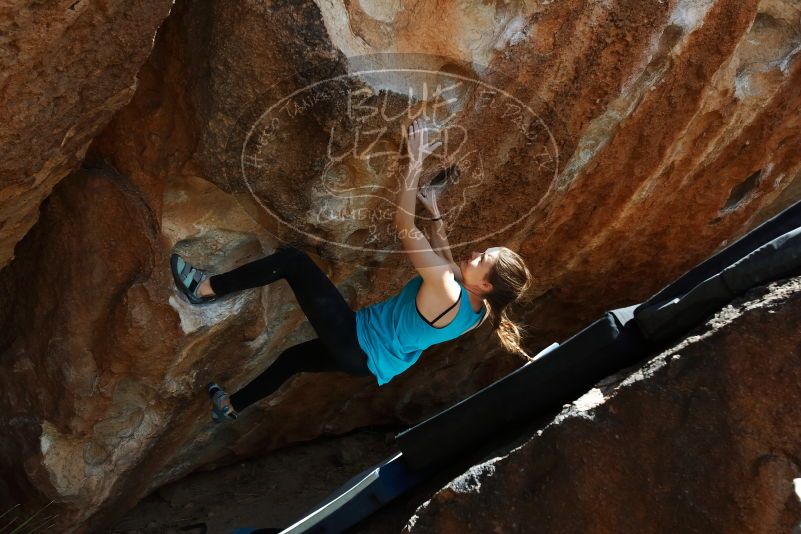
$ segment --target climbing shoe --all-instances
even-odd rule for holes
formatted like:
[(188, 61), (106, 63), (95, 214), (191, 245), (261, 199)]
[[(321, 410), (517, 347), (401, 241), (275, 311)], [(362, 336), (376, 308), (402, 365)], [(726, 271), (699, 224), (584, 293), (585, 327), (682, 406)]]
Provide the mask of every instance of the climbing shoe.
[(196, 268), (187, 262), (177, 254), (172, 254), (171, 259), (171, 270), (176, 285), (179, 290), (187, 299), (191, 304), (199, 304), (209, 302), (216, 300), (216, 296), (202, 296), (197, 294), (197, 289), (203, 281), (209, 278), (208, 274)]
[[(212, 420), (217, 423), (220, 423), (226, 420), (236, 420), (238, 415), (234, 409), (230, 406), (230, 398), (220, 386), (215, 383), (211, 383), (207, 385), (207, 391), (213, 405), (212, 410)], [(224, 399), (228, 401), (228, 404), (223, 404)]]

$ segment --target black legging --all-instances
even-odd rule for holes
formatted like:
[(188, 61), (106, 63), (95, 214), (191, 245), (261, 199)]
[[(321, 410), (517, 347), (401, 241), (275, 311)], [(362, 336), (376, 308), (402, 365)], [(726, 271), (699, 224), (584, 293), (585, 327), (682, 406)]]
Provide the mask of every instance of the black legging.
[(290, 246), (281, 246), (271, 255), (241, 266), (229, 272), (210, 277), (210, 285), (215, 294), (219, 296), (242, 290), (266, 285), (282, 278), (287, 280), (307, 318), (319, 337), (288, 348), (278, 357), (274, 363), (242, 389), (229, 397), (234, 410), (239, 411), (274, 392), (290, 377), (299, 372), (343, 371), (349, 374), (362, 376), (373, 375), (366, 364), (367, 356), (359, 345), (356, 334), (355, 315), (336, 287), (329, 279), (303, 251)]

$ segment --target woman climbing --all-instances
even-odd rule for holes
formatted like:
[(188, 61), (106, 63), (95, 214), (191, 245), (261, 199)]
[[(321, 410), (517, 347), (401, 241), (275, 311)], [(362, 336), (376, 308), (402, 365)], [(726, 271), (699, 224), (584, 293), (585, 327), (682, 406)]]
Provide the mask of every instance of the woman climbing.
[[(236, 418), (239, 411), (276, 391), (288, 378), (299, 372), (342, 371), (352, 375), (374, 376), (380, 386), (412, 366), (427, 347), (453, 339), (478, 326), (488, 317), (504, 348), (527, 356), (520, 346), (520, 329), (507, 317), (506, 308), (530, 286), (530, 273), (521, 257), (507, 247), (493, 247), (456, 263), (451, 255), (437, 203), (437, 189), (430, 187), (418, 192), (418, 183), (424, 159), (439, 143), (429, 144), (423, 121), (418, 119), (409, 126), (408, 149), (410, 164), (395, 219), (403, 246), (419, 275), (409, 281), (398, 294), (384, 301), (353, 311), (330, 280), (305, 253), (293, 247), (281, 246), (273, 254), (225, 273), (212, 276), (194, 267), (175, 254), (171, 258), (173, 276), (180, 291), (194, 304), (208, 302), (233, 292), (269, 284), (279, 279), (286, 279), (318, 337), (286, 349), (273, 364), (243, 388), (229, 396), (217, 383), (206, 387), (212, 400), (212, 418), (216, 421)], [(435, 253), (427, 238), (414, 226), (416, 197), (427, 208), (436, 227), (431, 240), (440, 253)]]

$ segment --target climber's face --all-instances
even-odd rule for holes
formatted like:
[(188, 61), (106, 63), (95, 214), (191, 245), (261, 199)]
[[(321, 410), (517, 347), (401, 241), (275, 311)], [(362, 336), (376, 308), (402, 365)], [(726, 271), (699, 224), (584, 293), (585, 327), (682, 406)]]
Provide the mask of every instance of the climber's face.
[(482, 292), (487, 293), (492, 289), (492, 285), (487, 279), (489, 273), (497, 260), (502, 247), (491, 247), (482, 252), (472, 252), (470, 257), (461, 261), (459, 265), (463, 279), (463, 284), (474, 288)]

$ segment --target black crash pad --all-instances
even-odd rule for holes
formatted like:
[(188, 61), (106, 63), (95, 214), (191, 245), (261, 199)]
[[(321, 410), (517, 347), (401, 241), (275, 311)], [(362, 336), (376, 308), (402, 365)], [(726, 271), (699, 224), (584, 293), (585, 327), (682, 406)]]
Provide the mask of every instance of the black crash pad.
[(637, 361), (646, 347), (635, 324), (631, 319), (632, 307), (609, 312), (555, 349), (540, 358), (534, 360), (471, 396), (396, 436), (396, 440), (407, 462), (414, 469), (426, 468), (477, 445), (508, 425), (522, 422), (541, 415), (576, 399), (603, 378)]
[(646, 339), (653, 343), (666, 343), (684, 334), (733, 299), (751, 288), (801, 272), (801, 203), (798, 203), (745, 236), (730, 247), (718, 253), (641, 305), (634, 312), (636, 321)]

